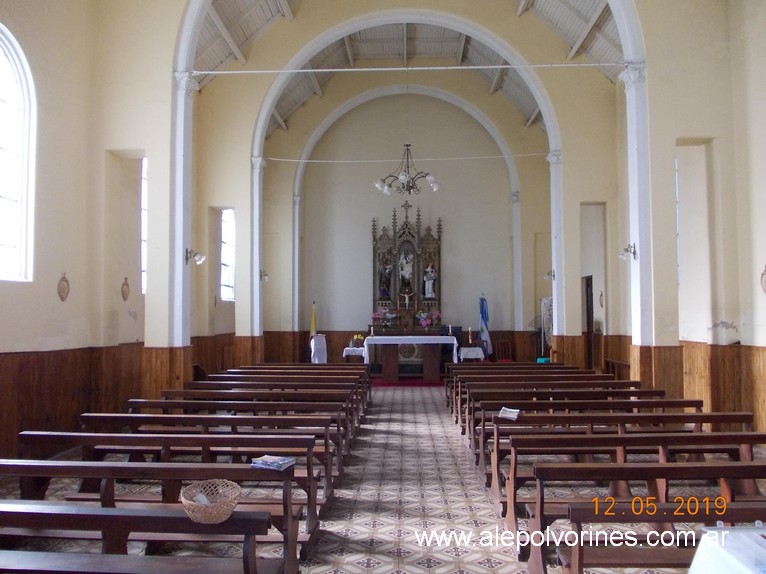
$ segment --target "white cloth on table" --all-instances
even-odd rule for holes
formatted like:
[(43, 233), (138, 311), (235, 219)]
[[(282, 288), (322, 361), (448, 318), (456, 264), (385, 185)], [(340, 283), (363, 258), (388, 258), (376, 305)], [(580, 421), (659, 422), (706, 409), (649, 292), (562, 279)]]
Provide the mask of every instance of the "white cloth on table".
[(364, 345), (364, 363), (370, 363), (370, 352), (369, 348), (371, 345), (400, 344), (410, 344), (414, 345), (433, 344), (445, 344), (452, 345), (453, 349), (452, 353), (453, 355), (452, 362), (457, 363), (457, 339), (453, 336), (425, 335), (413, 335), (409, 336), (369, 336), (365, 338)]
[(461, 362), (467, 359), (476, 359), (481, 360), (485, 359), (483, 349), (480, 347), (461, 347), (459, 351), (459, 358)]
[(747, 528), (723, 527), (721, 528), (708, 528), (706, 533), (702, 536), (697, 548), (693, 561), (689, 570), (689, 574), (711, 574), (715, 573), (736, 574), (766, 574), (766, 528)]
[(310, 344), (311, 352), (311, 363), (327, 363), (327, 352), (326, 339), (324, 334), (317, 334), (312, 337)]
[(364, 347), (345, 347), (343, 351), (343, 357), (345, 358), (349, 356), (364, 356)]

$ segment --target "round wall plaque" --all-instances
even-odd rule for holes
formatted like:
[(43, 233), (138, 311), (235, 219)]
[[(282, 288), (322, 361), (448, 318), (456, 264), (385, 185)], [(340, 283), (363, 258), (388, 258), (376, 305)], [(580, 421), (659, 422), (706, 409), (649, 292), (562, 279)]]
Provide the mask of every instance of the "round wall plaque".
[(124, 280), (124, 281), (121, 287), (121, 294), (124, 301), (127, 301), (128, 298), (130, 293), (130, 287), (127, 276)]
[(58, 282), (57, 289), (58, 295), (62, 302), (66, 300), (69, 294), (70, 290), (70, 284), (64, 272)]
[(762, 290), (766, 293), (766, 265), (760, 277), (760, 282)]

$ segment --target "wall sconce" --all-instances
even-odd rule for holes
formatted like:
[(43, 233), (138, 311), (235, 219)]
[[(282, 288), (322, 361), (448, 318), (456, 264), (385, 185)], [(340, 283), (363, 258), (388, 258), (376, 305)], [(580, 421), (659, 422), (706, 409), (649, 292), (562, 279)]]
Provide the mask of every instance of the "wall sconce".
[(185, 256), (185, 262), (188, 266), (189, 261), (193, 259), (196, 265), (200, 265), (206, 260), (206, 256), (195, 251), (190, 249), (186, 249)]
[(260, 270), (260, 277), (261, 281), (268, 282), (269, 282), (270, 278), (267, 272), (263, 270)]
[(555, 280), (555, 270), (551, 270), (549, 271), (542, 276), (545, 281), (550, 280)]
[(619, 257), (623, 260), (627, 260), (629, 255), (632, 255), (633, 259), (637, 259), (637, 250), (634, 243), (630, 243), (619, 253)]

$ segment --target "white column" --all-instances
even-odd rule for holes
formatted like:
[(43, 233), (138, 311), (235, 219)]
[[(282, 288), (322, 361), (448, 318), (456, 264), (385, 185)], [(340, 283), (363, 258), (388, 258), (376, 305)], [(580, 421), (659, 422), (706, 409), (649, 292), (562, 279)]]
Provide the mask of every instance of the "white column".
[[(147, 347), (181, 347), (190, 345), (190, 330), (191, 278), (190, 269), (185, 260), (185, 248), (190, 247), (191, 229), (191, 175), (192, 137), (194, 95), (199, 88), (198, 83), (187, 73), (177, 73), (174, 77), (174, 105), (176, 112), (172, 117), (170, 183), (167, 198), (167, 213), (160, 203), (163, 198), (163, 190), (150, 188), (149, 211), (149, 236), (158, 240), (153, 248), (150, 243), (148, 267), (148, 282), (145, 327), (145, 343)], [(166, 247), (162, 242), (163, 236), (169, 239)], [(151, 173), (152, 166), (150, 157), (149, 168)]]
[(252, 184), (250, 226), (250, 239), (251, 253), (250, 270), (249, 329), (248, 336), (259, 336), (263, 334), (263, 316), (262, 312), (263, 294), (261, 275), (262, 265), (262, 219), (263, 173), (266, 163), (263, 157), (252, 157)]
[(566, 326), (565, 271), (563, 247), (563, 200), (562, 167), (562, 150), (552, 150), (546, 158), (550, 166), (551, 216), (552, 269), (554, 273), (552, 280), (553, 312), (553, 334), (558, 335), (566, 334)]
[[(630, 275), (632, 339), (633, 345), (653, 346), (658, 344), (655, 331), (655, 303), (653, 299), (653, 259), (652, 254), (651, 199), (648, 116), (648, 98), (644, 64), (627, 64), (620, 77), (624, 84), (626, 96), (627, 136), (627, 155), (630, 235), (627, 243), (635, 245), (636, 257), (628, 257), (631, 267)], [(671, 295), (677, 298), (677, 287)]]
[(300, 330), (300, 286), (301, 282), (300, 269), (301, 245), (300, 241), (301, 233), (301, 195), (293, 195), (293, 225), (292, 264), (293, 268), (292, 287), (292, 329), (295, 333)]
[[(511, 195), (511, 212), (513, 236), (513, 286), (514, 324), (513, 328), (518, 331), (525, 330), (527, 321), (525, 321), (524, 305), (525, 301), (523, 289), (524, 281), (524, 276), (522, 246), (522, 228), (521, 205), (520, 190), (514, 190)], [(534, 318), (535, 311), (531, 314)]]

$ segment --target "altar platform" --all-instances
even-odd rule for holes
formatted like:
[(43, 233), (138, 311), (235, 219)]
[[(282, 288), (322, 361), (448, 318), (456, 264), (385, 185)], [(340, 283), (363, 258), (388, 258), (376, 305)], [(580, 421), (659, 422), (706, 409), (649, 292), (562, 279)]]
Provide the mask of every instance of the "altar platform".
[(452, 362), (458, 362), (458, 342), (454, 336), (446, 335), (411, 334), (413, 335), (385, 335), (369, 336), (365, 338), (363, 355), (365, 363), (370, 363), (372, 355), (372, 346), (380, 345), (380, 356), (383, 381), (396, 381), (399, 377), (399, 345), (417, 345), (422, 346), (423, 365), (423, 380), (436, 381), (441, 378), (441, 345), (448, 345), (452, 347)]

